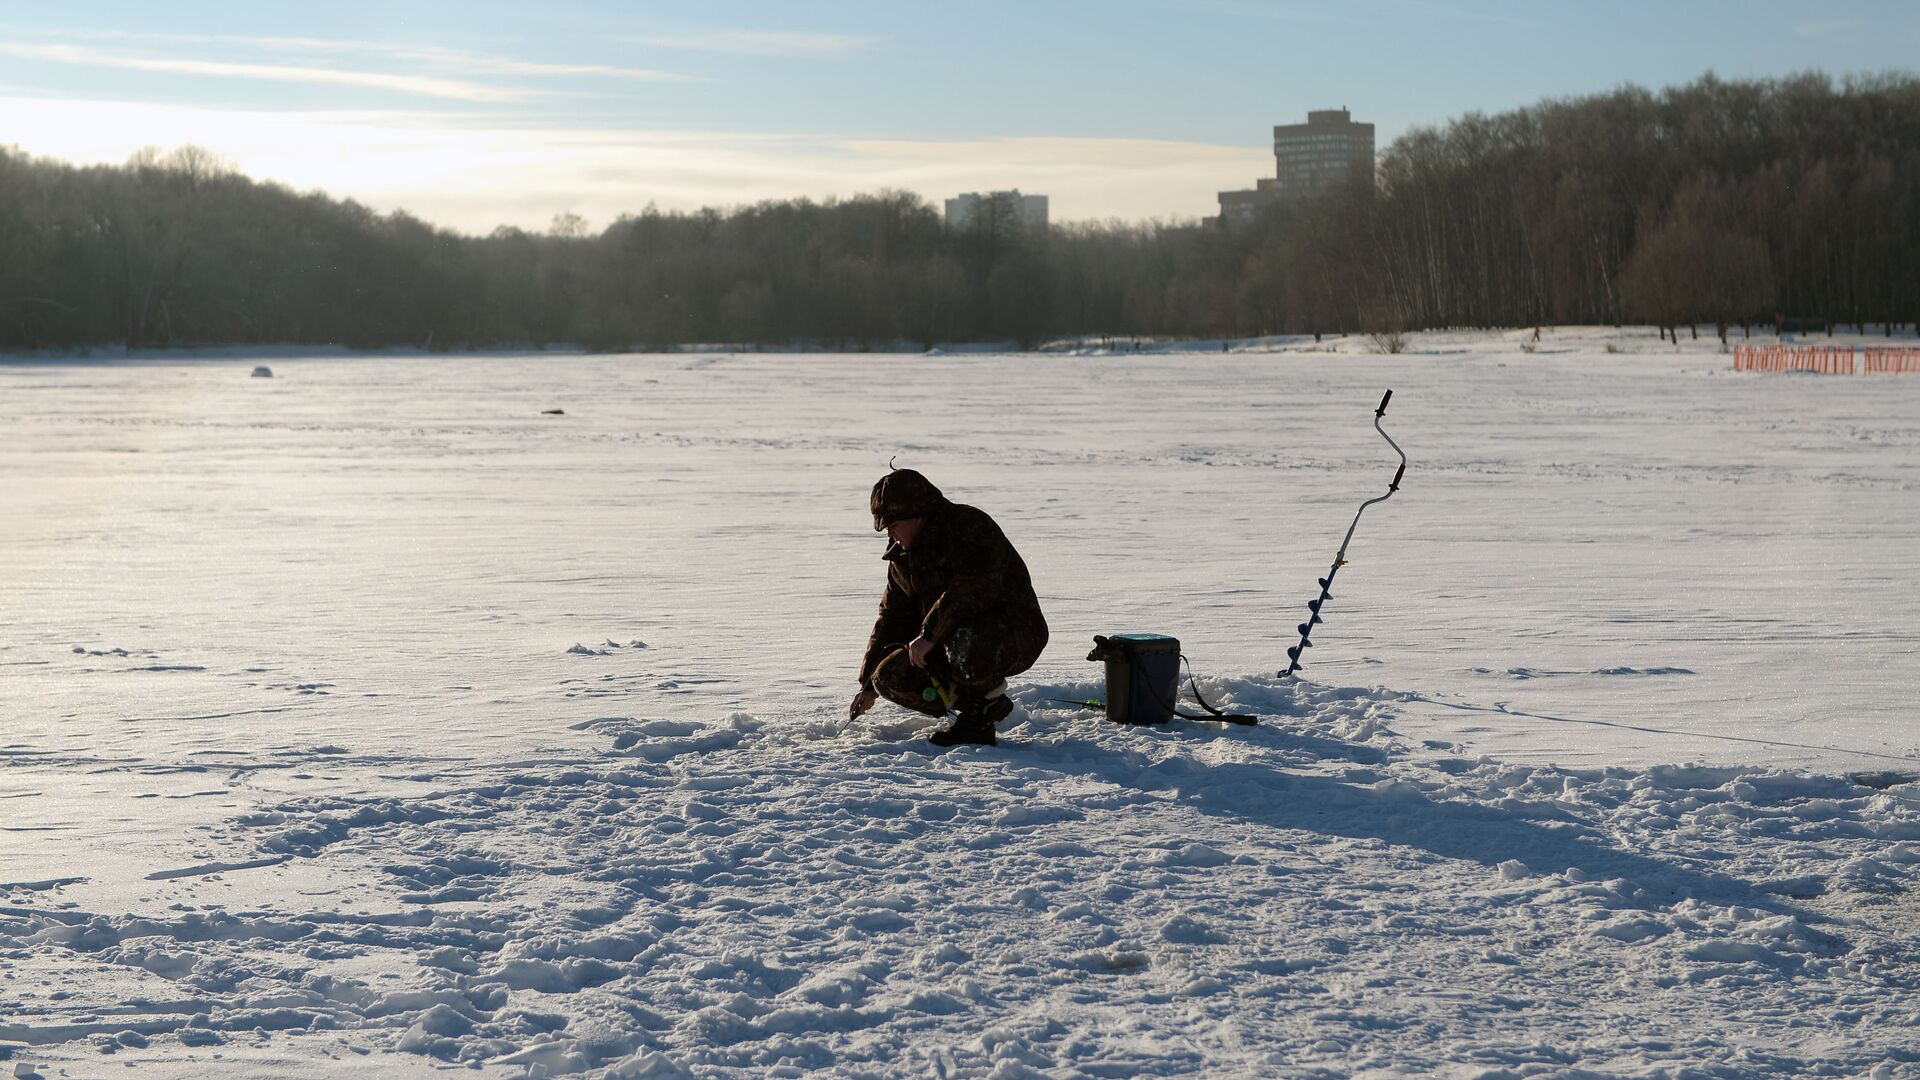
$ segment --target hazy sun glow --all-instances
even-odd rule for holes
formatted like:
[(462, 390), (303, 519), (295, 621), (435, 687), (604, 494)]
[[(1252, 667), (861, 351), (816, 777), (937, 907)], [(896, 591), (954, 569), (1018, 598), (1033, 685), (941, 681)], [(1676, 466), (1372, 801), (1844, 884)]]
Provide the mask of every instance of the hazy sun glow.
[(17, 118), (8, 135), (33, 153), (84, 163), (120, 163), (141, 146), (203, 145), (253, 177), (353, 198), (381, 210), (405, 209), (429, 221), (475, 234), (503, 225), (540, 230), (559, 212), (579, 213), (596, 228), (653, 204), (674, 211), (802, 196), (821, 198), (898, 188), (936, 195), (979, 188), (1019, 187), (1051, 195), (1057, 219), (1088, 218), (1087, 206), (1118, 216), (1148, 218), (1183, 202), (1202, 214), (1213, 190), (1239, 186), (1268, 166), (1262, 149), (1147, 140), (1034, 138), (959, 141), (863, 139), (765, 134), (530, 128), (487, 117), (464, 118), (452, 126), (441, 114), (393, 112), (268, 112), (106, 101), (56, 100), (0, 97), (0, 112)]

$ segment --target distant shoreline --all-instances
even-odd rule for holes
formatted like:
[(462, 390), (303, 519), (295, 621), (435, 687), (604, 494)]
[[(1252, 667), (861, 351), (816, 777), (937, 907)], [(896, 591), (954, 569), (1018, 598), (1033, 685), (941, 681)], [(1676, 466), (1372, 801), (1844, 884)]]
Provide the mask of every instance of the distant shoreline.
[[(843, 342), (789, 343), (778, 347), (731, 343), (691, 343), (660, 348), (588, 349), (577, 344), (492, 346), (432, 350), (415, 347), (352, 348), (333, 344), (291, 345), (219, 345), (150, 349), (109, 346), (70, 350), (30, 352), (0, 350), (0, 364), (85, 364), (212, 362), (272, 362), (278, 360), (500, 358), (504, 357), (733, 356), (871, 356), (892, 358), (1024, 354), (1039, 356), (1086, 356), (1266, 354), (1384, 355), (1392, 351), (1370, 334), (1283, 335), (1230, 339), (1100, 336), (1056, 339), (1028, 350), (1011, 341), (942, 344), (930, 350), (905, 340), (860, 349)], [(1532, 340), (1533, 328), (1412, 331), (1403, 335), (1405, 355), (1450, 355), (1462, 341), (1509, 344), (1516, 356), (1550, 357), (1558, 351), (1611, 351), (1623, 354), (1719, 354), (1722, 350), (1711, 326), (1700, 326), (1698, 339), (1688, 336), (1678, 346), (1663, 339), (1655, 326), (1546, 326), (1538, 343)], [(1779, 342), (1874, 344), (1917, 339), (1912, 325), (1896, 326), (1890, 338), (1877, 323), (1864, 328), (1775, 336), (1770, 327), (1744, 338), (1737, 329), (1729, 331), (1728, 344)]]

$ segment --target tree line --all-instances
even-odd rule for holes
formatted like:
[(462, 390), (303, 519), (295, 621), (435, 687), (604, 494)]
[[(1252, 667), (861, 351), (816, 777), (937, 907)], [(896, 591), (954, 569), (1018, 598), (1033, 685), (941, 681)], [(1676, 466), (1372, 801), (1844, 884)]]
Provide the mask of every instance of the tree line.
[(827, 201), (779, 200), (736, 209), (626, 214), (595, 235), (569, 214), (542, 233), (504, 227), (482, 238), (457, 234), (411, 216), (243, 177), (206, 149), (144, 150), (123, 166), (77, 167), (0, 148), (0, 349), (290, 343), (447, 348), (568, 343), (616, 351), (713, 342), (774, 347), (810, 342), (849, 349), (990, 339), (1034, 344), (1054, 336), (1217, 337), (1551, 324), (1770, 325), (1778, 314), (1824, 322), (1898, 324), (1920, 319), (1920, 78), (1895, 74), (1834, 80), (1810, 73), (1778, 80), (1724, 81), (1710, 76), (1656, 93), (1635, 86), (1412, 130), (1380, 153), (1375, 174), (1241, 221), (1023, 225), (1010, 204), (989, 200), (966, 228), (950, 229), (920, 196), (895, 191)]

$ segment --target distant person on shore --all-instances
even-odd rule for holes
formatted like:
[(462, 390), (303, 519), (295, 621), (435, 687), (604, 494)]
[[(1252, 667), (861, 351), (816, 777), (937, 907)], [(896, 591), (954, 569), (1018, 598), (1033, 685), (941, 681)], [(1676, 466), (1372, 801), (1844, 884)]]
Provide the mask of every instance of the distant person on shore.
[(1012, 711), (1005, 680), (1031, 668), (1048, 641), (1048, 630), (1025, 563), (991, 517), (974, 507), (952, 503), (919, 472), (898, 468), (877, 481), (869, 498), (875, 531), (886, 531), (888, 576), (877, 619), (859, 673), (860, 689), (850, 704), (850, 719), (866, 714), (880, 697), (935, 718), (957, 709), (956, 722), (929, 737), (935, 745), (996, 744), (996, 725)]

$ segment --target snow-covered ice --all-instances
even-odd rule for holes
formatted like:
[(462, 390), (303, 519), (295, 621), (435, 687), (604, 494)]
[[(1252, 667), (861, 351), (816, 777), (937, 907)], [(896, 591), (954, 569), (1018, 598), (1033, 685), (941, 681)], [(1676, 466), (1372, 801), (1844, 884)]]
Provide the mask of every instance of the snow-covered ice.
[[(276, 379), (248, 379), (252, 358), (0, 363), (0, 910), (0, 1047), (22, 1076), (417, 1076), (463, 1065), (490, 1076), (1756, 1075), (1916, 1075), (1919, 1071), (1920, 736), (1912, 730), (1920, 592), (1920, 378), (1736, 375), (1708, 340), (1676, 350), (1641, 332), (1555, 331), (1530, 355), (1515, 334), (1421, 334), (1411, 354), (1371, 356), (1357, 340), (1145, 355), (274, 357)], [(921, 718), (886, 707), (851, 725), (844, 712), (882, 575), (865, 492), (893, 457), (995, 514), (1028, 558), (1055, 633), (997, 747), (934, 752)], [(1263, 724), (1118, 728), (1072, 702), (1104, 693), (1084, 656), (1096, 632), (1177, 634), (1210, 701)], [(1394, 460), (1369, 423), (1389, 386), (1388, 428), (1413, 458), (1402, 492), (1364, 517), (1300, 682), (1274, 676), (1358, 501), (1383, 491)]]

